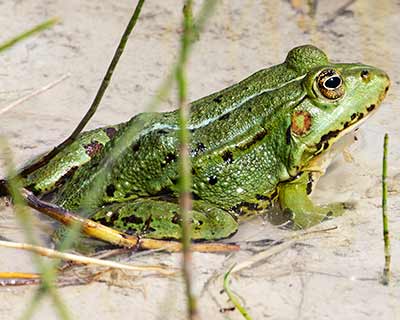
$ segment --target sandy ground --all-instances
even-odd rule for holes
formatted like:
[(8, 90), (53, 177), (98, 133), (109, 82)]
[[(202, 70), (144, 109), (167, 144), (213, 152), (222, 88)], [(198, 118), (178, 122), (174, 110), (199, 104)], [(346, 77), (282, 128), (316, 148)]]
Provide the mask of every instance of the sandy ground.
[[(400, 6), (398, 1), (354, 1), (344, 10), (339, 10), (348, 0), (319, 1), (315, 19), (311, 19), (301, 8), (294, 8), (286, 1), (259, 1), (225, 0), (219, 5), (196, 46), (190, 62), (190, 95), (192, 100), (227, 86), (266, 66), (281, 62), (292, 47), (311, 42), (326, 51), (333, 61), (350, 62), (360, 61), (385, 69), (392, 78), (392, 88), (380, 111), (362, 127), (361, 138), (352, 151), (353, 162), (347, 163), (341, 156), (321, 181), (316, 196), (322, 200), (354, 200), (357, 204), (356, 209), (335, 220), (325, 223), (325, 227), (338, 226), (337, 230), (302, 241), (234, 277), (231, 286), (240, 297), (253, 319), (400, 319), (400, 253), (399, 176), (400, 151), (398, 147), (400, 113), (398, 109), (400, 50), (400, 34), (399, 30)], [(10, 142), (17, 166), (58, 143), (70, 133), (90, 104), (130, 14), (134, 1), (44, 0), (40, 1), (0, 1), (0, 42), (52, 16), (59, 16), (63, 21), (51, 30), (18, 45), (0, 55), (0, 108), (68, 73), (72, 76), (56, 87), (1, 115), (0, 134)], [(180, 31), (181, 7), (180, 1), (167, 0), (146, 3), (140, 20), (99, 111), (89, 127), (124, 121), (144, 109), (176, 58)], [(185, 303), (182, 280), (178, 277), (165, 277), (115, 273), (112, 282), (62, 288), (59, 292), (74, 319), (127, 319), (184, 319)], [(194, 254), (194, 274), (200, 312), (203, 319), (241, 319), (241, 314), (228, 309), (233, 306), (222, 291), (222, 274), (233, 264), (250, 258), (254, 253), (244, 250), (235, 254)], [(382, 142), (385, 131), (390, 134), (390, 188), (389, 205), (393, 262), (393, 277), (390, 286), (382, 286), (379, 281), (383, 266), (380, 184)], [(0, 288), (0, 319), (18, 319), (36, 291), (36, 287)], [(270, 225), (259, 218), (243, 224), (235, 240), (274, 239), (292, 235)], [(0, 248), (0, 271), (35, 271), (30, 254)], [(25, 239), (10, 207), (4, 207), (0, 213), (0, 234), (14, 240)], [(154, 253), (129, 257), (134, 263), (179, 265), (180, 254)], [(40, 304), (32, 319), (57, 319), (51, 300), (45, 299)], [(165, 110), (175, 106), (174, 97), (161, 107)]]

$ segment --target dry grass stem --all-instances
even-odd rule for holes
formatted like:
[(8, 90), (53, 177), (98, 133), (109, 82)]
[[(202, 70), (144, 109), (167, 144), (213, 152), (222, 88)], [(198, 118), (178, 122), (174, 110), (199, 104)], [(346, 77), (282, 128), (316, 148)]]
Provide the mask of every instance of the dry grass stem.
[(291, 246), (299, 241), (303, 241), (315, 237), (319, 234), (338, 229), (337, 227), (327, 228), (316, 227), (310, 229), (306, 231), (301, 231), (296, 233), (285, 240), (280, 244), (271, 247), (234, 266), (230, 273), (235, 273), (239, 272), (244, 269), (251, 267), (256, 264), (269, 258), (272, 256), (277, 254), (291, 247)]
[(170, 275), (174, 274), (178, 271), (170, 267), (156, 266), (141, 266), (125, 264), (112, 261), (104, 260), (68, 253), (66, 253), (43, 247), (29, 244), (25, 243), (21, 243), (5, 241), (0, 241), (0, 246), (9, 248), (25, 250), (28, 251), (33, 252), (39, 255), (54, 259), (59, 259), (71, 261), (82, 264), (86, 264), (102, 266), (112, 268), (134, 271), (143, 272), (145, 271), (150, 272), (156, 272), (163, 275)]
[(0, 272), (0, 279), (12, 278), (23, 279), (40, 279), (40, 274), (34, 273), (13, 272)]
[(0, 110), (0, 115), (4, 114), (5, 113), (11, 109), (23, 103), (28, 100), (45, 92), (49, 90), (59, 84), (63, 81), (70, 77), (70, 73), (64, 75), (58, 79), (28, 94), (13, 102), (1, 109)]

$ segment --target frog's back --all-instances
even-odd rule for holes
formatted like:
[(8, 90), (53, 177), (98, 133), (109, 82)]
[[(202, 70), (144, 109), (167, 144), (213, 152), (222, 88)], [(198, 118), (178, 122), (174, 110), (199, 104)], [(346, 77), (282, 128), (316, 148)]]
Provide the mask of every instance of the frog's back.
[(190, 120), (189, 127), (199, 127), (224, 115), (241, 106), (242, 104), (258, 95), (268, 91), (273, 90), (288, 83), (289, 82), (302, 77), (311, 69), (317, 66), (325, 65), (329, 63), (328, 58), (322, 50), (311, 45), (305, 45), (294, 48), (288, 52), (286, 59), (283, 63), (267, 68), (260, 70), (241, 81), (229, 87), (200, 99), (192, 102), (191, 107), (192, 116)]
[[(302, 46), (290, 51), (284, 63), (259, 71), (248, 78), (228, 88), (192, 103), (192, 113), (188, 128), (192, 134), (191, 155), (193, 159), (194, 191), (195, 195), (209, 201), (230, 206), (243, 201), (249, 193), (253, 199), (258, 190), (273, 190), (282, 175), (282, 160), (284, 149), (280, 145), (285, 143), (285, 132), (281, 132), (283, 127), (280, 122), (288, 120), (282, 115), (289, 114), (284, 109), (303, 97), (300, 81), (308, 70), (328, 62), (326, 55), (314, 46)], [(122, 155), (116, 160), (104, 185), (100, 186), (102, 202), (124, 201), (141, 196), (176, 193), (178, 176), (177, 161), (178, 156), (177, 123), (177, 111), (159, 115), (130, 145)], [(73, 206), (80, 203), (80, 195), (68, 195), (77, 191), (75, 185), (81, 181), (89, 180), (95, 175), (90, 168), (98, 169), (92, 163), (80, 169), (62, 192), (62, 204)], [(257, 173), (257, 161), (266, 168), (262, 172), (266, 174), (263, 185), (259, 183), (260, 179), (247, 179), (250, 183), (250, 190), (246, 190), (246, 179), (240, 171), (241, 166), (250, 166)], [(112, 153), (114, 141), (103, 150), (104, 156)], [(135, 116), (125, 128), (135, 125)], [(72, 196), (74, 205), (67, 204)], [(260, 159), (265, 159), (265, 163), (261, 163)], [(279, 174), (272, 173), (279, 170)], [(84, 183), (90, 185), (90, 181)]]

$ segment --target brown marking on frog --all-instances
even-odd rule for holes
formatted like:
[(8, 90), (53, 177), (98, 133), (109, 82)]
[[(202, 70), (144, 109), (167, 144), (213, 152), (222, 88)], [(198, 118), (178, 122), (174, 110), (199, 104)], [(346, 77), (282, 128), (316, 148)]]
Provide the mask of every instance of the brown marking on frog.
[(260, 194), (256, 194), (256, 199), (260, 201), (263, 201), (270, 200), (267, 196)]
[(161, 167), (163, 168), (169, 164), (176, 161), (177, 159), (177, 155), (174, 153), (171, 152), (167, 154), (166, 155), (163, 162), (161, 163)]
[(84, 145), (83, 146), (87, 155), (92, 158), (97, 154), (103, 149), (103, 144), (95, 140), (92, 140), (91, 143)]
[(261, 211), (265, 208), (261, 208), (258, 203), (252, 203), (244, 201), (245, 202), (241, 202), (230, 209), (231, 210), (237, 214), (239, 216), (244, 215), (250, 212)]
[(218, 182), (218, 178), (214, 175), (212, 177), (211, 175), (208, 179), (208, 181), (210, 185), (214, 185)]
[(373, 111), (376, 107), (376, 105), (375, 104), (371, 104), (367, 109), (368, 113), (369, 112)]
[(315, 154), (316, 155), (320, 154), (323, 150), (326, 150), (329, 146), (329, 142), (330, 140), (335, 138), (340, 134), (341, 130), (333, 130), (335, 131), (331, 131), (321, 137), (320, 141), (316, 144), (316, 150), (317, 150)]
[(114, 138), (117, 132), (117, 130), (116, 129), (112, 127), (107, 127), (109, 128), (105, 128), (104, 131), (109, 138), (112, 139)]
[(232, 163), (233, 161), (233, 155), (231, 151), (227, 150), (225, 151), (224, 151), (221, 157), (222, 157), (222, 158), (225, 163)]
[(61, 177), (56, 181), (55, 186), (57, 188), (58, 188), (63, 185), (66, 181), (72, 177), (78, 168), (78, 166), (73, 166)]
[(250, 140), (246, 140), (243, 142), (237, 145), (236, 148), (240, 150), (244, 150), (244, 151), (248, 149), (259, 142), (263, 140), (264, 138), (268, 133), (268, 131), (263, 128), (262, 129), (262, 130), (256, 133), (252, 136)]
[(306, 134), (310, 131), (312, 124), (312, 117), (310, 113), (306, 111), (297, 111), (292, 115), (291, 124), (291, 132), (299, 136), (302, 136)]
[(314, 182), (313, 178), (312, 173), (309, 173), (308, 176), (308, 181), (306, 187), (306, 191), (307, 195), (310, 195), (312, 192), (313, 182)]
[(201, 142), (197, 143), (195, 147), (191, 150), (191, 152), (194, 156), (199, 154), (200, 153), (204, 152), (206, 150), (206, 146)]
[(221, 121), (225, 121), (229, 119), (230, 115), (230, 113), (227, 113), (223, 115), (218, 119)]
[(362, 70), (360, 74), (361, 77), (363, 82), (368, 83), (371, 79), (371, 75), (369, 71), (367, 70)]
[(113, 197), (114, 195), (114, 193), (116, 190), (115, 186), (112, 184), (111, 184), (107, 186), (106, 189), (106, 195), (109, 197)]
[(218, 104), (222, 102), (222, 95), (219, 95), (212, 100), (217, 103), (218, 103)]

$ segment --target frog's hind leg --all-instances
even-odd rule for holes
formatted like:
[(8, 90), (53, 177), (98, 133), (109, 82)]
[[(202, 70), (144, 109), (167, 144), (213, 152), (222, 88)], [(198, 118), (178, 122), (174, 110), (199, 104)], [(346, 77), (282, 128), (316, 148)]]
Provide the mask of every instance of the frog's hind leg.
[[(279, 187), (279, 205), (284, 214), (288, 214), (293, 223), (296, 228), (305, 228), (310, 227), (334, 216), (338, 216), (342, 215), (347, 207), (347, 203), (333, 203), (321, 206), (314, 205), (309, 196), (312, 190), (313, 182), (313, 173), (311, 172), (305, 172), (300, 175), (300, 177), (290, 182), (283, 184)], [(316, 175), (314, 179), (320, 176)]]
[[(81, 231), (90, 237), (103, 241), (103, 246), (105, 242), (115, 245), (131, 249), (160, 249), (173, 252), (182, 250), (182, 244), (177, 241), (168, 241), (146, 238), (142, 238), (137, 235), (130, 235), (85, 218), (81, 217), (58, 206), (39, 199), (30, 191), (23, 189), (22, 193), (24, 198), (29, 206), (55, 219), (65, 225), (70, 225), (77, 224), (81, 226)], [(192, 250), (202, 252), (216, 252), (237, 251), (240, 246), (233, 244), (229, 244), (210, 242), (196, 243), (192, 245)], [(237, 230), (236, 220), (232, 220), (227, 216), (220, 216), (218, 213), (218, 219), (214, 220), (213, 213), (211, 213), (210, 219), (206, 225), (211, 228), (214, 226), (218, 227), (221, 221), (225, 227), (227, 231), (232, 222), (231, 233)], [(102, 246), (98, 241), (97, 243), (84, 241), (85, 239), (90, 240), (89, 238), (83, 237), (75, 237), (72, 246), (80, 251), (93, 252), (97, 247)], [(56, 238), (56, 242), (60, 244), (59, 240), (64, 240), (67, 230), (64, 226), (57, 230)], [(198, 225), (202, 225), (206, 219), (194, 220)], [(204, 209), (208, 208), (208, 205), (198, 204)], [(218, 237), (214, 232), (210, 233)], [(199, 229), (195, 225), (194, 229)], [(204, 231), (202, 234), (207, 235)]]
[[(111, 204), (103, 208), (92, 216), (91, 219), (118, 230), (141, 237), (156, 239), (180, 240), (182, 232), (181, 225), (181, 219), (179, 213), (179, 204), (161, 199), (147, 198), (149, 199), (139, 199), (127, 202)], [(194, 201), (192, 213), (192, 240), (212, 240), (212, 241), (229, 237), (237, 231), (238, 227), (238, 223), (228, 212), (201, 201)]]

